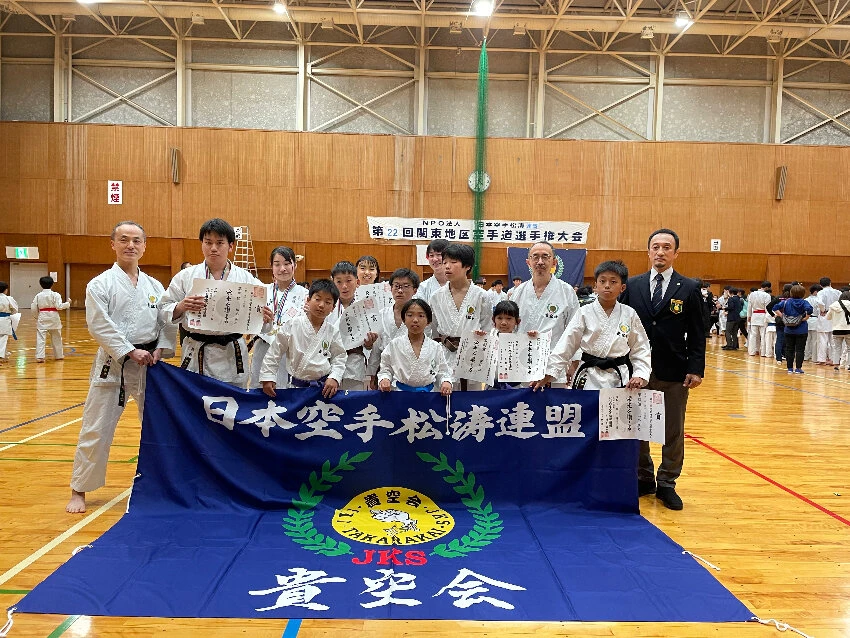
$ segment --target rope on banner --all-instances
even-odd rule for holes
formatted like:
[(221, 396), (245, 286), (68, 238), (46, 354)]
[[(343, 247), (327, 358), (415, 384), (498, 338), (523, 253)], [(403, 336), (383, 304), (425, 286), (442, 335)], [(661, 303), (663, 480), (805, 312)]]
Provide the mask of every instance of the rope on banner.
[(715, 565), (698, 555), (686, 550), (683, 550), (682, 554), (689, 555), (703, 563), (716, 571), (720, 571), (721, 569)]
[(784, 632), (789, 630), (800, 635), (804, 638), (814, 638), (801, 631), (783, 622), (773, 619), (763, 620), (754, 615), (751, 620), (757, 621), (758, 623), (766, 625), (775, 625), (776, 629), (781, 632)]
[(12, 615), (16, 608), (13, 607), (7, 610), (7, 616), (8, 620), (0, 630), (0, 638), (6, 637), (10, 631), (13, 625), (13, 619)]
[(451, 394), (446, 396), (446, 435), (450, 437), (450, 428), (451, 402)]
[[(132, 491), (127, 500), (127, 503), (125, 509), (125, 514), (129, 513), (130, 506), (130, 502), (132, 497)], [(135, 484), (135, 480), (141, 477), (141, 473), (137, 473), (132, 480)]]
[(74, 556), (78, 553), (84, 549), (94, 547), (90, 544), (86, 544), (88, 545), (84, 545), (76, 547), (72, 552), (72, 556)]

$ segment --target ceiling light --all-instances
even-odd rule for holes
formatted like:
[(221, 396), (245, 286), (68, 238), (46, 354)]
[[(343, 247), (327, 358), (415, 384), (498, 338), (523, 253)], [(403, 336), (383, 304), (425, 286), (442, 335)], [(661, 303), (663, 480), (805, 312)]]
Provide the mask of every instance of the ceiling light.
[(642, 27), (641, 35), (641, 39), (650, 40), (654, 38), (654, 30), (652, 26), (647, 25)]
[(449, 33), (457, 35), (458, 34), (462, 34), (463, 30), (462, 26), (460, 21), (451, 21), (449, 28)]
[(769, 43), (781, 43), (783, 33), (782, 29), (778, 29), (772, 28), (769, 33), (766, 37), (766, 41)]
[(76, 20), (76, 16), (73, 14), (63, 14), (62, 16), (62, 20), (69, 23), (77, 21)]
[(199, 13), (191, 12), (191, 24), (196, 25), (205, 25), (205, 20), (204, 16)]
[(513, 33), (514, 36), (525, 36), (527, 32), (525, 24), (516, 23), (514, 26)]
[(91, 4), (95, 2), (95, 0), (78, 0), (79, 3), (84, 4)]
[(272, 8), (274, 12), (280, 15), (283, 15), (287, 13), (286, 5), (279, 0), (278, 0), (273, 3)]
[(678, 11), (675, 18), (675, 23), (676, 27), (681, 28), (689, 27), (692, 22), (691, 18), (687, 11)]
[(487, 17), (492, 15), (494, 6), (493, 0), (476, 0), (473, 5), (472, 10), (474, 15)]
[(320, 25), (321, 29), (330, 30), (334, 28), (334, 24), (332, 19), (327, 17), (321, 19)]

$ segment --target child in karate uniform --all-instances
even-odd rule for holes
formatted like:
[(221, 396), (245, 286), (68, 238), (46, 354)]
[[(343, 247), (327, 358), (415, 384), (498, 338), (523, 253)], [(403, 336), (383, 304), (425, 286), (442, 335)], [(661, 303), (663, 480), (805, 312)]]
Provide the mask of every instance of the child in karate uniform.
[(10, 286), (5, 282), (0, 282), (0, 361), (7, 361), (7, 347), (8, 337), (11, 336), (15, 339), (17, 339), (12, 323), (12, 315), (18, 314), (18, 306), (13, 297), (7, 295)]
[(31, 306), (31, 311), (37, 315), (36, 361), (42, 364), (45, 360), (46, 336), (50, 335), (55, 361), (64, 359), (63, 345), (61, 332), (62, 324), (58, 311), (67, 309), (70, 305), (69, 300), (63, 303), (60, 295), (51, 289), (55, 282), (50, 276), (40, 277), (39, 282), (43, 290), (34, 297)]

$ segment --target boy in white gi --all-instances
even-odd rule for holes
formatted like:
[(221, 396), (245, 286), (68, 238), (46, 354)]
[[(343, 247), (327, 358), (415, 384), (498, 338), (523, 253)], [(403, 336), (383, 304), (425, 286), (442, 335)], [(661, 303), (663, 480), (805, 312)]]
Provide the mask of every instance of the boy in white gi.
[(7, 347), (8, 337), (11, 336), (15, 339), (17, 339), (12, 323), (12, 315), (18, 314), (18, 306), (15, 300), (11, 296), (7, 295), (9, 288), (7, 282), (0, 282), (0, 361), (7, 361)]
[(747, 314), (747, 318), (749, 329), (749, 336), (747, 340), (748, 352), (749, 356), (757, 356), (762, 354), (762, 346), (766, 334), (768, 322), (768, 315), (766, 309), (771, 300), (771, 296), (768, 291), (771, 287), (770, 281), (764, 281), (761, 285), (761, 289), (751, 292), (748, 297)]
[[(308, 290), (297, 285), (294, 276), (297, 266), (296, 255), (290, 247), (278, 246), (272, 252), (270, 258), (274, 282), (268, 285), (267, 305), (271, 308), (273, 315), (273, 323), (269, 332), (258, 335), (254, 338), (252, 349), (251, 377), (248, 388), (252, 389), (262, 387), (259, 378), (263, 360), (276, 334), (285, 323), (302, 313), (307, 297)], [(278, 387), (286, 387), (287, 382), (285, 361), (280, 364), (280, 375), (277, 380)]]
[(438, 389), (444, 397), (452, 393), (452, 375), (440, 345), (425, 336), (426, 329), (433, 317), (432, 309), (426, 301), (416, 298), (406, 302), (402, 308), (401, 312), (407, 332), (393, 339), (382, 353), (380, 370), (378, 374), (379, 389), (386, 392), (394, 389), (411, 392), (430, 392)]
[(144, 229), (134, 222), (120, 222), (111, 234), (111, 246), (116, 255), (116, 262), (111, 269), (99, 275), (89, 282), (86, 289), (86, 316), (89, 332), (100, 346), (92, 366), (90, 389), (86, 398), (78, 444), (75, 455), (71, 484), (72, 496), (65, 510), (70, 513), (81, 513), (86, 511), (85, 493), (104, 486), (109, 453), (116, 426), (124, 410), (126, 393), (136, 400), (140, 422), (143, 416), (146, 375), (147, 367), (155, 364), (163, 357), (173, 357), (177, 327), (166, 323), (160, 308), (164, 290), (158, 281), (140, 271), (139, 262), (146, 248)]
[(651, 370), (651, 351), (649, 341), (640, 319), (634, 309), (618, 302), (617, 298), (626, 288), (628, 270), (622, 261), (607, 261), (600, 264), (595, 271), (597, 298), (595, 302), (583, 306), (570, 322), (558, 343), (551, 351), (545, 378), (529, 384), (534, 390), (542, 388), (562, 373), (578, 351), (582, 352), (580, 365), (573, 378), (573, 388), (578, 389), (626, 388), (639, 390), (647, 385)]
[[(486, 330), (489, 326), (492, 314), (492, 308), (487, 291), (473, 284), (468, 275), (475, 262), (475, 255), (472, 247), (464, 244), (450, 243), (442, 253), (443, 264), (448, 284), (440, 288), (432, 295), (430, 303), (433, 314), (431, 332), (433, 339), (442, 344), (449, 367), (453, 370), (461, 337), (475, 330)], [(458, 386), (462, 391), (481, 388), (474, 380), (471, 385), (467, 379), (457, 379)]]
[(498, 279), (493, 282), (489, 292), (491, 299), (491, 303), (494, 307), (500, 302), (508, 299), (508, 295), (503, 289), (503, 284), (502, 280)]
[(393, 306), (388, 306), (380, 310), (379, 320), (378, 337), (371, 350), (367, 366), (367, 374), (370, 379), (370, 389), (377, 390), (377, 373), (380, 366), (382, 352), (395, 337), (407, 334), (407, 328), (403, 321), (403, 317), (401, 311), (405, 304), (416, 294), (419, 283), (419, 276), (411, 270), (406, 268), (398, 268), (392, 274), (389, 280), (394, 301)]
[[(163, 308), (167, 322), (183, 325), (186, 335), (182, 344), (182, 367), (242, 388), (246, 387), (249, 375), (247, 346), (242, 334), (211, 331), (190, 328), (184, 313), (202, 311), (206, 304), (204, 297), (199, 295), (189, 295), (194, 279), (211, 279), (258, 285), (263, 284), (249, 272), (231, 263), (228, 257), (235, 248), (236, 237), (233, 227), (223, 219), (215, 218), (204, 223), (198, 233), (204, 258), (203, 262), (180, 271), (173, 277), (163, 300)], [(270, 308), (264, 306), (264, 331), (271, 328), (272, 312)]]
[(288, 387), (297, 388), (320, 387), (325, 398), (331, 398), (336, 394), (345, 371), (346, 355), (338, 329), (328, 318), (339, 298), (339, 293), (333, 282), (327, 279), (314, 280), (309, 290), (305, 314), (300, 314), (287, 323), (277, 332), (269, 350), (263, 361), (260, 377), (264, 393), (271, 397), (275, 397), (280, 368), (285, 358), (288, 377)]
[(450, 243), (444, 239), (434, 239), (428, 245), (426, 249), (426, 257), (433, 271), (433, 275), (420, 283), (416, 295), (417, 297), (429, 302), (432, 295), (446, 283), (446, 278), (442, 263), (442, 252)]
[[(531, 279), (519, 284), (510, 295), (510, 299), (518, 304), (524, 329), (542, 333), (551, 332), (550, 343), (556, 345), (569, 322), (579, 309), (578, 299), (572, 286), (554, 276), (552, 269), (555, 263), (554, 249), (549, 242), (537, 242), (529, 249), (527, 263), (532, 272)], [(566, 381), (566, 373), (556, 380), (556, 384), (562, 386)]]
[(61, 332), (62, 324), (58, 311), (67, 309), (70, 305), (70, 300), (63, 303), (60, 294), (50, 290), (55, 282), (50, 276), (40, 277), (39, 282), (43, 290), (34, 297), (31, 306), (31, 311), (37, 316), (36, 327), (36, 362), (41, 363), (45, 362), (46, 336), (50, 335), (55, 360), (64, 360), (64, 352)]
[[(353, 303), (356, 289), (359, 284), (357, 279), (358, 273), (357, 268), (348, 261), (337, 262), (331, 271), (331, 277), (338, 291), (338, 302), (328, 320), (337, 328), (341, 318), (347, 308)], [(366, 372), (366, 365), (367, 355), (365, 351), (371, 348), (378, 336), (375, 332), (368, 332), (364, 343), (348, 350), (345, 371), (340, 387), (344, 390), (362, 391), (368, 389), (369, 383)]]

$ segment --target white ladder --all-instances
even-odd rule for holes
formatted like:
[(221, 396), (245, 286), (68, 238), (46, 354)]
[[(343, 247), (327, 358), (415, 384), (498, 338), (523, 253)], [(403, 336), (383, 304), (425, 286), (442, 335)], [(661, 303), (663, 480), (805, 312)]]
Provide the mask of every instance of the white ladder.
[(257, 277), (257, 270), (253, 245), (249, 228), (248, 226), (240, 226), (234, 228), (236, 237), (236, 245), (234, 257), (234, 264), (247, 270)]

